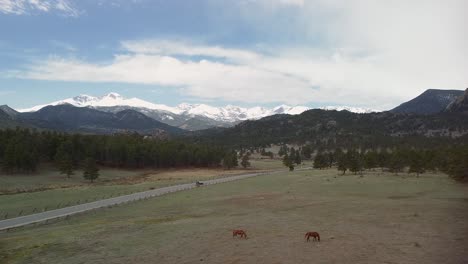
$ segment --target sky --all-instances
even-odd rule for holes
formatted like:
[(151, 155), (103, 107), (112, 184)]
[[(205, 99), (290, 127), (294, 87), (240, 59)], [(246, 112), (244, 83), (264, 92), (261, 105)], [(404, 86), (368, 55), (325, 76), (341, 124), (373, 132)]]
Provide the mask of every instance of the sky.
[(111, 92), (116, 92), (126, 97), (136, 97), (155, 103), (174, 105), (184, 102), (221, 106), (231, 104), (242, 106), (274, 106), (279, 104), (300, 105), (315, 107), (331, 105), (361, 107), (383, 110), (388, 110), (418, 95), (427, 89), (464, 89), (468, 87), (468, 20), (466, 15), (468, 1), (460, 0), (235, 0), (0, 0), (0, 104), (7, 104), (15, 108), (25, 108), (83, 94), (98, 96)]

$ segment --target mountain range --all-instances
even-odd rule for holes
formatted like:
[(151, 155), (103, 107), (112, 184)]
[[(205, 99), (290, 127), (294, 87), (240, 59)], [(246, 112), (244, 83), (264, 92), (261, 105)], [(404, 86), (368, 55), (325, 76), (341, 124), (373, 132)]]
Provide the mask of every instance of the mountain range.
[[(101, 97), (97, 97), (86, 95), (82, 95), (54, 102), (25, 109), (19, 109), (18, 112), (34, 112), (42, 109), (48, 106), (54, 106), (68, 104), (78, 107), (85, 107), (112, 113), (117, 113), (126, 110), (133, 110), (141, 113), (155, 120), (177, 127), (187, 130), (199, 130), (214, 127), (230, 127), (243, 121), (248, 120), (256, 120), (268, 116), (279, 114), (286, 114), (295, 115), (311, 109), (309, 107), (303, 106), (295, 106), (281, 105), (273, 108), (257, 107), (246, 108), (230, 105), (223, 107), (215, 107), (204, 104), (191, 104), (183, 103), (173, 107), (162, 104), (156, 104), (137, 98), (126, 98), (116, 93), (110, 93)], [(373, 112), (373, 110), (361, 108), (337, 106), (339, 107), (330, 106), (322, 108), (328, 110), (347, 110), (352, 112), (363, 113)]]
[(347, 111), (327, 111), (319, 109), (313, 109), (298, 115), (275, 115), (252, 121), (245, 121), (231, 128), (215, 128), (194, 132), (193, 137), (195, 142), (234, 146), (267, 146), (271, 144), (309, 144), (318, 148), (353, 147), (372, 148), (376, 146), (385, 147), (394, 147), (400, 145), (406, 145), (410, 141), (423, 147), (437, 144), (442, 146), (454, 139), (460, 142), (468, 142), (468, 119), (465, 112), (456, 111), (452, 112), (444, 111), (434, 114), (394, 113), (389, 111), (363, 114), (358, 114)]
[(181, 104), (176, 107), (155, 104), (136, 98), (127, 99), (115, 93), (111, 93), (101, 97), (83, 95), (51, 103), (17, 111), (5, 105), (0, 106), (0, 128), (12, 128), (16, 126), (68, 132), (106, 134), (135, 132), (147, 135), (176, 134), (187, 134), (186, 130), (203, 131), (191, 135), (215, 135), (214, 131), (224, 131), (224, 136), (233, 132), (232, 138), (248, 135), (248, 140), (261, 141), (272, 137), (276, 140), (289, 139), (300, 136), (305, 138), (320, 135), (321, 139), (331, 137), (322, 133), (323, 131), (334, 130), (336, 135), (355, 134), (363, 135), (369, 133), (373, 135), (396, 136), (415, 135), (432, 136), (436, 135), (453, 137), (462, 136), (467, 133), (466, 116), (468, 112), (468, 90), (464, 93), (458, 90), (430, 90), (390, 111), (382, 112), (342, 107), (327, 107), (323, 109), (311, 109), (301, 106), (292, 107), (284, 105), (273, 108), (265, 108), (261, 107), (245, 108), (233, 106), (215, 107), (202, 104)]
[(5, 105), (0, 106), (0, 128), (4, 128), (25, 127), (75, 133), (105, 134), (124, 133), (132, 133), (134, 132), (147, 135), (162, 136), (168, 133), (173, 134), (179, 134), (185, 132), (185, 130), (171, 126), (153, 119), (137, 111), (129, 109), (114, 113), (100, 111), (92, 108), (82, 107), (77, 107), (70, 104), (63, 104), (59, 105), (44, 107), (37, 111), (20, 113)]

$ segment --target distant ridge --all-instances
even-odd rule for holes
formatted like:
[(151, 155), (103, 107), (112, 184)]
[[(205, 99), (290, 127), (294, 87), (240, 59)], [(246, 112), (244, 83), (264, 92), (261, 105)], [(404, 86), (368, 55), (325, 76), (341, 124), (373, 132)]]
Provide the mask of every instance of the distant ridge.
[(7, 105), (0, 105), (0, 110), (1, 110), (9, 116), (9, 117), (14, 119), (15, 118), (18, 116), (19, 112), (18, 112)]
[(181, 133), (185, 130), (165, 124), (148, 117), (141, 113), (133, 110), (124, 110), (117, 113), (111, 113), (99, 111), (95, 109), (83, 107), (78, 107), (68, 104), (45, 107), (36, 112), (22, 113), (20, 115), (21, 120), (40, 128), (68, 132), (79, 132), (99, 134), (106, 134), (126, 132), (135, 132), (149, 134), (157, 130), (163, 130), (170, 133)]
[(428, 89), (420, 95), (413, 99), (398, 106), (389, 111), (395, 113), (404, 113), (427, 114), (432, 114), (441, 112), (445, 110), (449, 104), (456, 100), (459, 96), (463, 95), (464, 90), (450, 90)]
[(29, 125), (24, 123), (19, 120), (18, 115), (21, 114), (17, 112), (13, 109), (6, 105), (1, 105), (0, 108), (0, 129), (8, 128), (23, 127), (33, 127)]

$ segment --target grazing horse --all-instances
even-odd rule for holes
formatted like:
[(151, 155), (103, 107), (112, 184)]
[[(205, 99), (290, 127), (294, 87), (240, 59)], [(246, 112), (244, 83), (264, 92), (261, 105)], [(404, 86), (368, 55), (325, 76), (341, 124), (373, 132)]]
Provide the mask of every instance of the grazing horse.
[(310, 237), (313, 237), (314, 242), (316, 240), (320, 242), (320, 237), (319, 233), (315, 232), (308, 232), (305, 235), (306, 240), (307, 238), (307, 242), (309, 242)]
[(241, 238), (245, 237), (243, 238), (247, 239), (247, 235), (245, 231), (243, 230), (233, 230), (233, 238), (238, 236), (238, 234)]
[(199, 182), (201, 181), (196, 181), (196, 186), (199, 187), (203, 185), (205, 183)]

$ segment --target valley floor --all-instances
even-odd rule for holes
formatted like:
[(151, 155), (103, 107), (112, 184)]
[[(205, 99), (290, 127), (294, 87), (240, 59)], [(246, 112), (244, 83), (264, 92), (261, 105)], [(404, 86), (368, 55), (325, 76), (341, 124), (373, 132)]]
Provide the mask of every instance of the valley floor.
[(180, 169), (150, 170), (126, 170), (106, 168), (101, 168), (100, 175), (96, 182), (91, 183), (83, 179), (81, 171), (77, 171), (70, 179), (63, 175), (52, 167), (46, 166), (40, 169), (38, 173), (21, 175), (0, 175), (0, 219), (11, 218), (64, 207), (148, 190), (167, 186), (204, 180), (238, 174), (280, 169), (285, 169), (279, 160), (251, 160), (252, 167), (248, 169), (239, 169), (225, 170), (221, 168), (202, 168)]
[[(440, 174), (426, 174), (419, 178), (407, 175), (397, 175), (375, 172), (366, 174), (362, 177), (351, 175), (339, 176), (336, 170), (315, 170), (263, 176), (176, 193), (148, 200), (76, 216), (54, 223), (26, 227), (0, 234), (0, 263), (7, 263), (468, 263), (468, 257), (468, 186), (454, 182)], [(318, 231), (321, 236), (321, 242), (304, 242), (305, 231)], [(246, 240), (232, 238), (231, 229), (245, 229), (250, 237)]]

